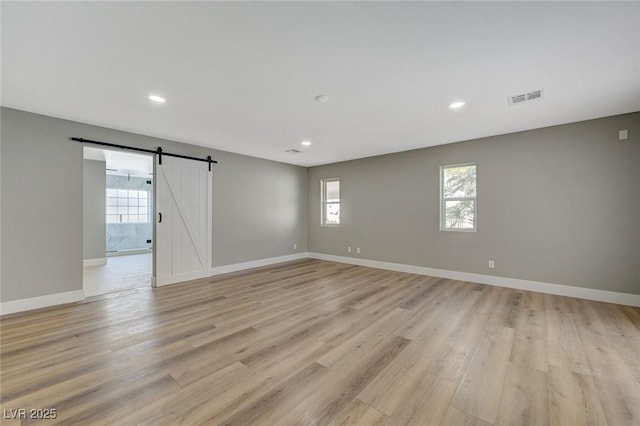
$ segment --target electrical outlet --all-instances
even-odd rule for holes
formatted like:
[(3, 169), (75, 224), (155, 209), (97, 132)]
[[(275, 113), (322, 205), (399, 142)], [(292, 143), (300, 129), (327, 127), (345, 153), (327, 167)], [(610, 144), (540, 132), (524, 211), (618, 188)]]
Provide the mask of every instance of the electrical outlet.
[(347, 252), (350, 253), (352, 252), (352, 249), (350, 245), (348, 248), (347, 246)]
[(296, 250), (297, 248), (297, 244), (294, 243), (293, 245), (293, 249)]
[(495, 268), (495, 262), (493, 260), (489, 260), (488, 265), (489, 268), (491, 269)]
[(623, 129), (625, 130), (619, 130), (619, 140), (627, 140), (628, 138), (628, 129)]
[(361, 248), (359, 247), (356, 248), (356, 253), (359, 254), (361, 253)]

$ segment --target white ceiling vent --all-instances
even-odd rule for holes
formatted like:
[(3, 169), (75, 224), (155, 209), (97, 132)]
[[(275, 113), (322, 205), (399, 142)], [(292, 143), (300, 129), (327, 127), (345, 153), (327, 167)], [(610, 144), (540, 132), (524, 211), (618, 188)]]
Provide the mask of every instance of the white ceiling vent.
[(297, 149), (291, 149), (284, 151), (288, 153), (295, 154), (300, 153), (301, 151)]
[(516, 95), (510, 96), (508, 98), (508, 102), (510, 106), (524, 103), (544, 98), (543, 97), (544, 89), (539, 89), (533, 91)]

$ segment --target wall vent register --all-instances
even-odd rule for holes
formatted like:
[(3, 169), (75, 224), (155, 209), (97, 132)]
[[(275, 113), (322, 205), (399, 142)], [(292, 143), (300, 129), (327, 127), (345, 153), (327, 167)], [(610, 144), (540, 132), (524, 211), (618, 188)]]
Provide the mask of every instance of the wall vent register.
[(508, 97), (508, 102), (511, 107), (515, 105), (529, 102), (542, 99), (544, 95), (544, 89), (535, 90), (525, 93), (523, 93), (511, 96)]

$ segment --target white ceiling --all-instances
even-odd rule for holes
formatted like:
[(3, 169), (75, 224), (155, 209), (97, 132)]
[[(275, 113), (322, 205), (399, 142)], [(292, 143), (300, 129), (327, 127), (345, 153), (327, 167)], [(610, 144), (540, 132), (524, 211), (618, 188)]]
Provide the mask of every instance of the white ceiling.
[(153, 161), (151, 156), (126, 152), (102, 149), (91, 147), (84, 147), (84, 158), (90, 160), (105, 161), (107, 170), (113, 172), (112, 174), (137, 176), (151, 179), (153, 172)]
[[(377, 3), (355, 2), (2, 2), (2, 105), (14, 108), (296, 164), (309, 166), (612, 115), (640, 110), (640, 2), (494, 2), (391, 2)], [(509, 108), (506, 96), (543, 88), (545, 99)], [(166, 105), (153, 104), (146, 98), (151, 92), (167, 97)], [(460, 98), (468, 103), (461, 110), (451, 111), (447, 105)], [(331, 97), (327, 104), (313, 101), (321, 93)], [(299, 145), (304, 138), (314, 142), (308, 149)], [(284, 153), (290, 147), (303, 150), (298, 154)]]

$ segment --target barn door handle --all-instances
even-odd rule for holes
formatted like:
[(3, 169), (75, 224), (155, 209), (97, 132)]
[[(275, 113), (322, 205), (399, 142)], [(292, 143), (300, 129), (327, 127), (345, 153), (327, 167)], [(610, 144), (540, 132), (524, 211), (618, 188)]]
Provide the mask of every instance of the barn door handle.
[(157, 223), (161, 223), (162, 221), (162, 213), (159, 212), (158, 214), (159, 216), (159, 222)]

